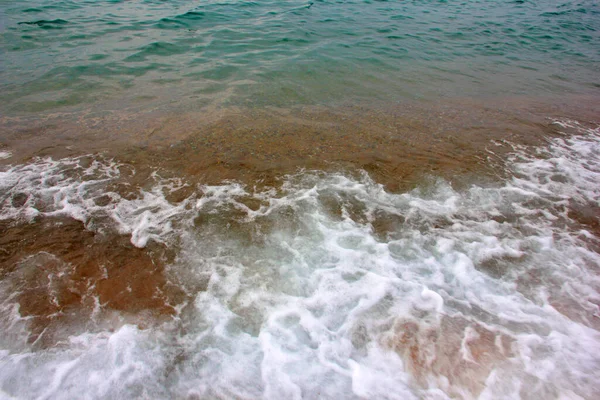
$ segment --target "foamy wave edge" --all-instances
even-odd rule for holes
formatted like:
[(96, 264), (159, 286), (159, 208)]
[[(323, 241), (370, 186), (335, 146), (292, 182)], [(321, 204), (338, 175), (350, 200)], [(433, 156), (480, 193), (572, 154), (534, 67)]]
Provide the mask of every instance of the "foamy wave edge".
[[(600, 132), (563, 119), (556, 124), (578, 130), (580, 134), (553, 139), (546, 148), (516, 152), (512, 157), (514, 176), (501, 187), (473, 187), (459, 193), (443, 180), (402, 194), (389, 193), (365, 174), (359, 179), (332, 173), (304, 172), (286, 177), (281, 187), (256, 191), (234, 181), (215, 186), (202, 186), (178, 203), (167, 201), (168, 196), (187, 185), (180, 179), (164, 179), (155, 173), (151, 189), (132, 189), (136, 196), (126, 197), (105, 188), (121, 178), (122, 165), (105, 159), (38, 160), (0, 172), (0, 219), (16, 222), (61, 215), (81, 221), (90, 230), (114, 229), (130, 236), (134, 246), (143, 247), (151, 241), (180, 247), (180, 255), (171, 269), (188, 277), (209, 276), (208, 290), (195, 294), (192, 316), (181, 315), (161, 329), (141, 330), (128, 324), (114, 332), (86, 333), (70, 337), (64, 347), (38, 352), (14, 352), (7, 348), (0, 353), (2, 391), (11, 396), (51, 398), (93, 397), (201, 397), (280, 398), (284, 397), (413, 398), (510, 398), (543, 396), (547, 398), (593, 398), (600, 381), (600, 336), (598, 330), (600, 295), (598, 240), (593, 231), (572, 218), (570, 210), (600, 208)], [(257, 233), (261, 245), (242, 244), (219, 225), (218, 215), (233, 215), (241, 226), (271, 224), (272, 228)], [(216, 216), (201, 233), (193, 230), (198, 214)], [(14, 387), (25, 376), (35, 377), (28, 388)], [(182, 336), (173, 332), (183, 322), (189, 331)], [(176, 361), (179, 351), (186, 355), (184, 361)], [(378, 230), (383, 220), (390, 224)]]

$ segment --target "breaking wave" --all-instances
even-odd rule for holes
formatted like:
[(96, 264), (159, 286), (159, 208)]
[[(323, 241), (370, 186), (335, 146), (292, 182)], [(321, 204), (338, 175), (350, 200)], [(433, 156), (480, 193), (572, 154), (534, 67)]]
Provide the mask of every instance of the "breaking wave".
[(132, 244), (142, 249), (152, 243), (177, 251), (165, 271), (187, 295), (169, 319), (146, 328), (126, 322), (108, 329), (102, 324), (60, 336), (53, 347), (38, 349), (27, 343), (28, 319), (20, 315), (13, 288), (27, 259), (3, 276), (0, 286), (0, 322), (6, 335), (0, 353), (0, 388), (4, 396), (23, 398), (434, 398), (593, 398), (600, 388), (600, 277), (599, 233), (600, 197), (600, 131), (569, 121), (556, 121), (560, 126), (578, 133), (551, 140), (546, 148), (516, 149), (508, 165), (513, 177), (501, 184), (455, 190), (449, 182), (433, 179), (406, 193), (390, 193), (364, 173), (351, 175), (307, 170), (283, 177), (275, 187), (253, 187), (236, 182), (193, 187), (182, 178), (163, 178), (158, 171), (142, 184), (132, 185), (133, 167), (94, 156), (58, 160), (42, 159), (0, 171), (0, 219), (11, 224), (25, 224), (40, 218), (68, 217), (82, 222), (88, 231), (129, 236)]

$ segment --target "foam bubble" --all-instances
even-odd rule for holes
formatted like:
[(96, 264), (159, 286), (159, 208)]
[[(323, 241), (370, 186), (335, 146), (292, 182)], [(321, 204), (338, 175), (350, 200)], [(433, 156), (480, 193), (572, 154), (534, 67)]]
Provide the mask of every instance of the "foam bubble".
[[(234, 181), (215, 186), (202, 186), (180, 202), (170, 202), (166, 193), (186, 183), (153, 176), (153, 187), (126, 198), (113, 190), (106, 204), (97, 202), (124, 168), (106, 160), (84, 167), (81, 160), (40, 160), (28, 165), (11, 167), (0, 175), (3, 219), (26, 219), (41, 215), (65, 215), (84, 221), (91, 230), (102, 220), (141, 247), (154, 240), (177, 248), (177, 257), (168, 268), (169, 278), (194, 300), (179, 305), (177, 317), (147, 331), (125, 324), (112, 331), (101, 329), (70, 336), (59, 347), (33, 352), (3, 340), (4, 351), (0, 354), (0, 387), (7, 395), (49, 398), (91, 397), (210, 398), (594, 398), (600, 383), (600, 287), (597, 227), (600, 202), (600, 131), (565, 121), (580, 134), (560, 137), (534, 152), (521, 148), (512, 157), (512, 178), (496, 186), (475, 186), (459, 191), (441, 179), (401, 194), (389, 193), (365, 174), (356, 179), (342, 174), (305, 171), (286, 177), (280, 187), (256, 191)], [(8, 294), (3, 293), (2, 326), (19, 338), (18, 310)], [(15, 386), (26, 377), (35, 377), (27, 387)], [(25, 193), (26, 199), (15, 200), (16, 193)]]
[[(111, 184), (119, 181), (123, 165), (101, 158), (96, 159), (91, 156), (75, 158), (58, 160), (46, 159), (37, 159), (31, 164), (14, 166), (0, 173), (0, 190), (4, 193), (0, 199), (0, 220), (18, 219), (29, 220), (42, 216), (48, 217), (65, 216), (81, 221), (91, 230), (108, 229), (115, 229), (122, 234), (131, 234), (131, 243), (137, 247), (145, 247), (150, 240), (164, 243), (173, 231), (173, 221), (189, 209), (191, 199), (185, 199), (177, 204), (171, 204), (165, 196), (187, 185), (180, 179), (162, 179), (155, 173), (151, 178), (156, 182), (149, 191), (139, 189), (132, 198), (125, 198), (119, 193), (110, 189)], [(106, 218), (110, 218), (111, 224), (99, 224)]]

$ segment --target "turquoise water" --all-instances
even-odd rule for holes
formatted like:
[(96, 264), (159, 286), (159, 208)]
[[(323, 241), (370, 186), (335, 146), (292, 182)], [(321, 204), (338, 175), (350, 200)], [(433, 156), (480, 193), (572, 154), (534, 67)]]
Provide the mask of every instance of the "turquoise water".
[(597, 399), (600, 391), (600, 193), (600, 6), (593, 0), (569, 1), (318, 1), (0, 0), (0, 399), (394, 399)]
[(5, 113), (48, 111), (79, 105), (131, 106), (152, 102), (185, 104), (194, 107), (209, 104), (277, 105), (314, 104), (370, 100), (391, 101), (445, 96), (552, 95), (598, 91), (600, 67), (600, 6), (594, 1), (375, 1), (361, 0), (339, 1), (176, 1), (140, 0), (130, 1), (34, 0), (0, 2), (0, 109)]

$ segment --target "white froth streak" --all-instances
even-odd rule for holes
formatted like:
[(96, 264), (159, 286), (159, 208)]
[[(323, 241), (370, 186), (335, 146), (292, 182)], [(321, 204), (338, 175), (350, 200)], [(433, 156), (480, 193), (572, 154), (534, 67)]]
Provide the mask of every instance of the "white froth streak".
[[(69, 338), (69, 345), (35, 353), (6, 350), (0, 354), (0, 387), (6, 394), (25, 397), (162, 398), (193, 396), (215, 398), (443, 398), (454, 397), (494, 399), (503, 397), (592, 398), (600, 389), (600, 336), (597, 331), (600, 257), (587, 244), (599, 240), (569, 217), (567, 206), (600, 207), (600, 134), (571, 121), (562, 123), (580, 129), (582, 135), (557, 139), (534, 157), (522, 152), (513, 156), (515, 177), (499, 188), (477, 187), (459, 193), (444, 181), (403, 194), (391, 194), (365, 176), (358, 180), (335, 174), (303, 173), (288, 177), (279, 191), (254, 192), (236, 183), (201, 187), (199, 193), (175, 205), (167, 201), (164, 193), (182, 186), (183, 182), (156, 179), (156, 186), (129, 201), (112, 192), (108, 205), (96, 205), (106, 183), (118, 177), (119, 167), (107, 161), (83, 168), (78, 160), (43, 160), (0, 173), (1, 219), (30, 218), (40, 215), (67, 215), (89, 223), (99, 214), (111, 217), (120, 233), (131, 235), (133, 244), (142, 248), (151, 240), (169, 244), (178, 238), (182, 251), (171, 269), (176, 276), (210, 276), (206, 291), (196, 293), (192, 314), (182, 312), (177, 321), (148, 332), (126, 325), (114, 332), (86, 333)], [(266, 221), (274, 228), (257, 233), (261, 240), (250, 244), (236, 240), (221, 220), (192, 232), (192, 220), (200, 213), (225, 216), (234, 209), (246, 215), (240, 223), (260, 227)], [(376, 235), (372, 222), (379, 216), (403, 219), (385, 238)], [(35, 377), (24, 394), (13, 385), (25, 376)], [(340, 206), (341, 216), (329, 214), (325, 199)], [(28, 195), (24, 205), (13, 204), (17, 193)], [(259, 200), (259, 209), (251, 210), (242, 200)], [(571, 311), (568, 317), (555, 308), (561, 303)], [(460, 378), (460, 370), (472, 371), (474, 378)], [(419, 356), (418, 372), (409, 354)], [(444, 363), (461, 363), (448, 369)], [(358, 212), (364, 219), (352, 219)], [(35, 207), (42, 201), (44, 210)]]
[[(173, 230), (172, 221), (181, 217), (188, 208), (189, 198), (174, 206), (166, 200), (165, 194), (178, 190), (187, 185), (179, 179), (161, 179), (156, 173), (151, 177), (157, 181), (150, 191), (139, 190), (139, 198), (125, 199), (115, 192), (107, 191), (108, 184), (118, 180), (122, 166), (110, 160), (96, 159), (88, 160), (94, 156), (86, 156), (78, 158), (58, 160), (41, 159), (31, 164), (14, 166), (0, 173), (0, 192), (5, 194), (0, 196), (0, 219), (24, 219), (30, 221), (39, 216), (66, 216), (83, 222), (88, 229), (100, 229), (92, 225), (94, 217), (103, 216), (110, 216), (120, 234), (131, 234), (131, 243), (137, 247), (145, 247), (150, 239), (162, 244)], [(104, 198), (109, 198), (107, 204), (98, 203)], [(15, 204), (20, 195), (22, 204)], [(88, 161), (89, 165), (85, 166), (84, 161)]]

